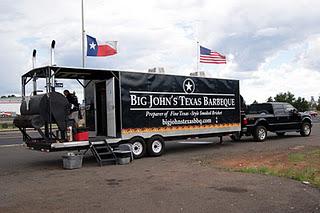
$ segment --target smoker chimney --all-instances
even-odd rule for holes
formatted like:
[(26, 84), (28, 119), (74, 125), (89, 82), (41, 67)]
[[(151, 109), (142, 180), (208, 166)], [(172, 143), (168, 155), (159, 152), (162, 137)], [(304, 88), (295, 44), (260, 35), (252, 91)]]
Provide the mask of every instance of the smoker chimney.
[[(36, 95), (37, 93), (37, 84), (36, 79), (37, 81), (36, 74), (34, 74), (33, 77), (33, 95)], [(36, 52), (37, 52), (34, 48), (32, 55), (32, 68), (34, 69), (36, 65)]]
[(32, 55), (32, 68), (34, 69), (36, 65), (36, 52), (37, 52), (34, 48)]
[(51, 47), (51, 64), (49, 65), (53, 66), (54, 64), (54, 52), (55, 44), (55, 40), (52, 40)]

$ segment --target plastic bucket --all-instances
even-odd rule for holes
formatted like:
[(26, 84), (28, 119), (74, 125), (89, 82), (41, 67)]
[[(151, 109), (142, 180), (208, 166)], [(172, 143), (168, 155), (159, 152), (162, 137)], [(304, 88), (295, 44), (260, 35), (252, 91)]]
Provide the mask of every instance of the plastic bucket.
[(82, 167), (83, 154), (82, 156), (81, 154), (77, 155), (68, 153), (69, 154), (67, 154), (63, 156), (62, 155), (63, 161), (63, 168), (66, 169), (77, 169)]
[(118, 158), (118, 163), (121, 165), (129, 164), (130, 162), (130, 157), (124, 157), (122, 158)]

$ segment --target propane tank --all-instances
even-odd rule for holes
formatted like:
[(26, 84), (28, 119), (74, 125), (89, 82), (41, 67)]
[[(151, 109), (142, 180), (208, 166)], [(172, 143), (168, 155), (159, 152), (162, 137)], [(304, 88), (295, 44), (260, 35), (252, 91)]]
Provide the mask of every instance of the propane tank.
[(72, 126), (68, 126), (67, 129), (67, 139), (69, 142), (73, 140), (72, 130)]

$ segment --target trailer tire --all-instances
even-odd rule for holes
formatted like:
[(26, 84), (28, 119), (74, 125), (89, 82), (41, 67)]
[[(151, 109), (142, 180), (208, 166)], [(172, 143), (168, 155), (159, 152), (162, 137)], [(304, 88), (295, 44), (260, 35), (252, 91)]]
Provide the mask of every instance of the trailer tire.
[(146, 151), (146, 144), (143, 138), (137, 137), (136, 138), (132, 138), (129, 142), (131, 145), (132, 143), (132, 149), (133, 157), (136, 159), (142, 158), (145, 155)]
[(161, 136), (154, 136), (150, 138), (147, 143), (147, 151), (149, 155), (154, 157), (161, 156), (163, 153), (165, 149), (165, 145), (164, 140)]

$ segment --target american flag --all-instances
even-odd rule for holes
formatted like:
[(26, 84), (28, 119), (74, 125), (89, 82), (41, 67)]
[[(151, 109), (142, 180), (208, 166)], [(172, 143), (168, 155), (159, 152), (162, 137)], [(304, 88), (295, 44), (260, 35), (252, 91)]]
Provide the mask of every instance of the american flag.
[(212, 52), (210, 49), (200, 46), (200, 63), (204, 63), (219, 64), (226, 64), (226, 57), (217, 52)]

